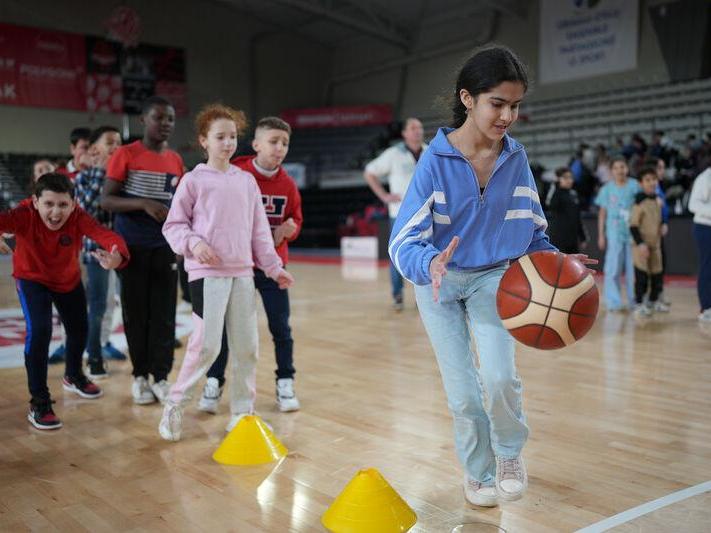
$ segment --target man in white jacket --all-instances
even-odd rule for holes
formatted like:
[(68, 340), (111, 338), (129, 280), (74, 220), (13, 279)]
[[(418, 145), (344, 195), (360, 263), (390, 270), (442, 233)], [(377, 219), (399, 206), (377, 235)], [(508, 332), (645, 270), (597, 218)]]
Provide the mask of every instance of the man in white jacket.
[[(416, 118), (409, 118), (405, 120), (401, 134), (404, 140), (387, 149), (365, 167), (364, 177), (373, 192), (382, 202), (388, 206), (391, 227), (398, 214), (402, 200), (413, 176), (416, 164), (427, 145), (423, 142), (424, 136), (424, 130), (421, 122)], [(393, 301), (395, 310), (400, 312), (403, 308), (403, 280), (399, 273), (391, 263), (390, 268)], [(385, 190), (381, 183), (383, 179), (387, 180), (389, 187), (389, 192)]]
[(711, 323), (711, 167), (709, 167), (696, 178), (693, 184), (689, 202), (689, 209), (694, 215), (694, 236), (697, 244), (699, 260), (699, 268), (697, 286), (698, 294), (701, 310), (699, 321), (705, 323)]

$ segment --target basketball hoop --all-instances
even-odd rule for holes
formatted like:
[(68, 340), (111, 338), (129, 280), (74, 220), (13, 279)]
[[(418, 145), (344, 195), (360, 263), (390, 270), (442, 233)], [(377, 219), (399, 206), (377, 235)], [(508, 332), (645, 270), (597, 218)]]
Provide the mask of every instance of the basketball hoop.
[(108, 38), (120, 42), (124, 48), (134, 47), (138, 45), (141, 28), (141, 23), (140, 18), (135, 10), (127, 6), (119, 6), (114, 9), (104, 25), (108, 33)]

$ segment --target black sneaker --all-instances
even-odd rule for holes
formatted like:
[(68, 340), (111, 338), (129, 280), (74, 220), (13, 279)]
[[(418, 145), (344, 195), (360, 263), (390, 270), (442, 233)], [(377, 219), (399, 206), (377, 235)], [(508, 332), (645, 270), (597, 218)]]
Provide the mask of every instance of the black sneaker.
[(30, 409), (27, 416), (29, 422), (36, 428), (42, 430), (50, 430), (62, 428), (62, 423), (53, 411), (52, 406), (54, 402), (50, 399), (33, 399), (30, 402)]
[(394, 297), (393, 302), (393, 309), (397, 312), (402, 312), (404, 309), (403, 295), (398, 295)]
[(93, 380), (100, 380), (107, 379), (109, 375), (105, 367), (102, 359), (95, 360), (97, 361), (90, 360), (88, 364), (89, 368), (88, 376)]
[(64, 376), (63, 381), (63, 386), (64, 390), (76, 393), (78, 395), (83, 398), (90, 399), (95, 399), (100, 397), (103, 395), (103, 391), (99, 387), (89, 380), (82, 373), (80, 376), (72, 378), (68, 376)]

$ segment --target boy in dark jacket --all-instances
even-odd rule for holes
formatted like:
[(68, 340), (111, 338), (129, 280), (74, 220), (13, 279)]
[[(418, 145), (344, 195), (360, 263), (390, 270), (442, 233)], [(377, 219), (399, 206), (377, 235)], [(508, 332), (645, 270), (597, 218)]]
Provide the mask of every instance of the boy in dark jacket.
[(551, 187), (547, 195), (545, 203), (546, 212), (549, 224), (548, 233), (551, 241), (561, 252), (569, 254), (577, 253), (586, 246), (587, 237), (582, 222), (580, 212), (580, 204), (577, 192), (572, 188), (574, 183), (572, 172), (568, 167), (562, 167), (556, 170), (557, 183)]

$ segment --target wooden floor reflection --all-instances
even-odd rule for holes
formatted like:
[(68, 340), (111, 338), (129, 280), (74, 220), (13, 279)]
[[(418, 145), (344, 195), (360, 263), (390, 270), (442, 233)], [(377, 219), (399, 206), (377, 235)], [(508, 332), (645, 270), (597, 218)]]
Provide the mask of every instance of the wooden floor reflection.
[[(60, 390), (61, 367), (50, 367), (50, 385), (64, 429), (43, 434), (31, 428), (25, 418), (28, 401), (24, 368), (0, 370), (0, 530), (121, 531), (320, 531), (320, 516), (359, 468), (376, 467), (418, 514), (417, 532), (449, 532), (458, 525), (479, 521), (497, 525), (509, 532), (573, 531), (650, 500), (711, 479), (711, 332), (699, 329), (694, 288), (668, 287), (673, 312), (638, 324), (631, 315), (601, 313), (592, 332), (578, 344), (557, 352), (542, 352), (519, 347), (517, 354), (531, 434), (525, 451), (531, 484), (525, 499), (490, 510), (472, 510), (465, 505), (461, 489), (461, 473), (454, 454), (451, 422), (434, 358), (408, 290), (405, 311), (396, 315), (390, 308), (387, 269), (343, 269), (337, 265), (294, 264), (291, 268), (298, 282), (291, 292), (300, 413), (280, 414), (274, 405), (274, 357), (264, 318), (260, 312), (261, 353), (257, 410), (291, 452), (282, 462), (258, 467), (224, 467), (212, 461), (211, 454), (220, 443), (228, 416), (226, 401), (216, 417), (188, 409), (181, 443), (166, 443), (157, 434), (160, 406), (133, 406), (130, 397), (130, 363), (113, 363), (103, 400), (84, 401)], [(686, 519), (680, 531), (704, 531), (711, 519), (707, 497), (688, 502), (689, 514), (667, 508), (639, 519), (640, 530), (633, 521), (619, 531), (673, 531), (664, 525)], [(5, 274), (0, 282), (0, 305), (18, 308), (12, 280)]]

